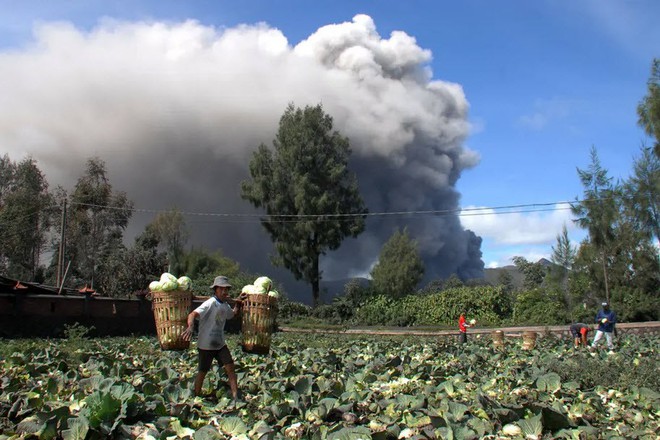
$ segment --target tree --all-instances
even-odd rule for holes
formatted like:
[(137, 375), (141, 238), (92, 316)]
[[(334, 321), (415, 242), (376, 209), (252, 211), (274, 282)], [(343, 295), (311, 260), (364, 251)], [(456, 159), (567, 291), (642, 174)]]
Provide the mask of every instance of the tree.
[(577, 251), (569, 239), (566, 225), (563, 225), (562, 232), (556, 236), (556, 246), (552, 246), (552, 252), (551, 261), (555, 264), (551, 267), (550, 276), (556, 282), (563, 295), (565, 304), (569, 310), (573, 309), (572, 299), (568, 287), (568, 283), (569, 275), (575, 261)]
[(133, 205), (124, 192), (114, 192), (106, 174), (105, 163), (99, 158), (92, 158), (87, 161), (85, 172), (78, 180), (69, 198), (70, 208), (67, 213), (66, 226), (66, 242), (65, 261), (71, 261), (70, 276), (75, 283), (85, 283), (93, 287), (97, 277), (109, 276), (98, 271), (112, 270), (103, 264), (109, 257), (118, 258), (112, 251), (120, 252), (121, 238), (131, 216)]
[(449, 278), (448, 278), (444, 281), (442, 290), (444, 290), (463, 287), (464, 285), (463, 281), (459, 278), (457, 274), (451, 274)]
[(577, 216), (574, 222), (580, 227), (587, 230), (589, 234), (589, 240), (597, 252), (597, 256), (602, 270), (605, 295), (608, 302), (610, 297), (608, 279), (608, 269), (611, 245), (614, 240), (614, 224), (618, 215), (616, 203), (616, 190), (612, 185), (606, 169), (601, 166), (596, 150), (593, 146), (590, 153), (591, 163), (586, 170), (577, 169), (580, 180), (584, 188), (583, 200), (575, 203), (571, 207), (572, 213)]
[(122, 275), (123, 284), (120, 290), (128, 294), (137, 291), (146, 290), (150, 282), (159, 279), (166, 266), (166, 255), (158, 250), (159, 244), (159, 237), (152, 229), (147, 226), (143, 232), (136, 238), (133, 245), (125, 252), (125, 264)]
[(290, 104), (281, 118), (277, 135), (273, 142), (273, 151), (261, 143), (249, 164), (251, 179), (242, 182), (242, 197), (257, 207), (264, 208), (267, 216), (262, 219), (262, 224), (272, 239), (276, 253), (272, 258), (274, 264), (285, 267), (292, 272), (296, 279), (303, 279), (311, 284), (314, 306), (319, 304), (321, 273), (319, 269), (319, 258), (328, 251), (337, 249), (345, 237), (355, 237), (364, 230), (366, 209), (359, 193), (356, 176), (348, 170), (348, 162), (351, 151), (348, 139), (333, 129), (332, 117), (324, 113), (321, 105), (299, 109)]
[(150, 225), (152, 229), (159, 237), (159, 241), (166, 250), (168, 261), (170, 271), (177, 272), (182, 271), (182, 262), (183, 248), (189, 236), (189, 231), (186, 225), (183, 214), (180, 210), (176, 209), (168, 212), (159, 213)]
[(371, 271), (372, 282), (375, 292), (394, 298), (398, 298), (413, 292), (422, 278), (424, 271), (423, 262), (419, 254), (417, 242), (410, 237), (406, 229), (402, 231), (397, 230), (383, 246), (377, 263)]
[(660, 59), (654, 59), (651, 70), (651, 75), (647, 83), (647, 93), (637, 107), (638, 118), (638, 123), (645, 131), (648, 135), (655, 138), (654, 151), (656, 157), (660, 157)]
[(504, 290), (507, 294), (511, 294), (513, 292), (514, 288), (513, 276), (511, 274), (507, 269), (503, 268), (499, 270), (498, 279), (498, 285), (501, 285)]
[(0, 266), (9, 274), (18, 279), (33, 281), (41, 281), (43, 269), (40, 264), (40, 259), (47, 243), (47, 236), (51, 229), (53, 217), (53, 199), (48, 190), (48, 183), (33, 158), (28, 158), (18, 163), (14, 163), (6, 156), (0, 160)]
[(656, 239), (660, 241), (660, 157), (651, 153), (648, 148), (641, 148), (641, 156), (634, 159), (633, 166), (633, 173), (623, 186), (624, 196), (623, 200), (632, 221), (634, 218), (643, 231), (647, 233), (649, 237), (655, 236)]
[(236, 291), (240, 291), (241, 287), (247, 284), (251, 284), (256, 277), (249, 274), (241, 273), (239, 264), (235, 261), (225, 256), (220, 252), (215, 252), (211, 253), (204, 249), (198, 248), (194, 248), (189, 251), (182, 254), (178, 275), (188, 275), (193, 281), (193, 289), (196, 294), (203, 295), (208, 295), (210, 291), (209, 287), (217, 275), (221, 274), (229, 277)]
[(517, 268), (524, 276), (523, 288), (529, 290), (539, 288), (543, 283), (546, 273), (546, 269), (539, 262), (533, 263), (530, 262), (522, 256), (514, 256), (512, 260)]

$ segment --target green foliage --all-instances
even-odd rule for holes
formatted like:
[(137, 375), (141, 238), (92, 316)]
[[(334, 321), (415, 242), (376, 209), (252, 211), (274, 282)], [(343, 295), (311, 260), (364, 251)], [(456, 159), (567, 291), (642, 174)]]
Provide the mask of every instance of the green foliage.
[(582, 201), (574, 203), (571, 207), (571, 211), (576, 217), (575, 221), (578, 226), (588, 231), (590, 244), (595, 248), (593, 263), (600, 265), (602, 272), (602, 290), (609, 302), (608, 263), (612, 254), (611, 246), (615, 239), (614, 228), (618, 213), (616, 202), (616, 189), (612, 184), (607, 170), (602, 167), (596, 150), (593, 146), (590, 153), (591, 162), (586, 170), (576, 169), (584, 190), (583, 191)]
[(638, 349), (642, 352), (635, 356), (636, 360), (633, 364), (630, 358), (623, 355), (609, 356), (604, 359), (599, 356), (576, 356), (556, 359), (549, 363), (549, 369), (557, 373), (564, 382), (574, 382), (584, 389), (593, 389), (599, 386), (608, 390), (614, 387), (620, 390), (642, 387), (646, 387), (656, 390), (660, 389), (660, 377), (657, 373), (657, 358), (644, 347), (644, 340), (633, 339), (624, 339), (623, 343), (627, 345), (634, 342), (642, 344)]
[(657, 157), (660, 157), (660, 59), (653, 59), (650, 78), (647, 83), (647, 93), (643, 98), (637, 108), (638, 118), (638, 123), (645, 131), (648, 135), (655, 138), (654, 152)]
[(87, 338), (94, 329), (94, 327), (87, 327), (78, 323), (71, 324), (73, 325), (65, 324), (64, 327), (64, 335), (66, 339), (70, 342), (74, 342), (78, 343), (83, 339)]
[(206, 275), (212, 275), (216, 276), (220, 274), (230, 277), (237, 275), (240, 271), (240, 265), (235, 261), (225, 256), (219, 251), (212, 253), (204, 249), (198, 248), (193, 248), (182, 255), (180, 268), (178, 272), (194, 278)]
[(538, 289), (524, 290), (517, 293), (513, 307), (513, 311), (512, 322), (519, 325), (523, 324), (540, 325), (552, 325), (569, 322), (559, 294), (548, 293), (545, 289), (536, 288)]
[(452, 274), (443, 284), (442, 290), (443, 289), (448, 289), (459, 288), (464, 286), (464, 284), (461, 280), (456, 274)]
[(178, 208), (171, 211), (158, 213), (156, 217), (147, 227), (153, 231), (159, 239), (160, 246), (166, 251), (169, 271), (175, 273), (189, 273), (185, 267), (185, 263), (183, 260), (184, 246), (189, 236), (189, 230), (186, 225), (182, 212)]
[(500, 269), (498, 276), (498, 285), (502, 286), (502, 287), (506, 293), (511, 294), (514, 289), (514, 285), (513, 278), (510, 272), (505, 269)]
[[(197, 367), (196, 347), (178, 352), (161, 351), (155, 338), (123, 338), (83, 339), (79, 348), (80, 362), (71, 362), (62, 346), (67, 341), (45, 340), (0, 341), (0, 369), (3, 373), (0, 398), (2, 438), (86, 439), (123, 438), (349, 439), (382, 438), (621, 438), (656, 438), (659, 402), (657, 366), (660, 338), (656, 335), (618, 337), (616, 354), (571, 349), (572, 340), (540, 337), (534, 350), (522, 350), (519, 343), (507, 343), (502, 350), (494, 351), (488, 338), (472, 338), (468, 344), (459, 346), (454, 338), (325, 335), (321, 334), (274, 334), (270, 357), (241, 353), (236, 336), (228, 336), (244, 401), (232, 402), (220, 369), (210, 371), (203, 388), (204, 398), (194, 397), (191, 391)], [(519, 435), (506, 435), (512, 428), (521, 430)]]
[(650, 293), (638, 287), (630, 286), (621, 286), (613, 290), (612, 295), (612, 306), (616, 312), (619, 321), (624, 322), (655, 321), (660, 319), (660, 292), (656, 291)]
[(261, 144), (250, 162), (250, 180), (242, 182), (242, 197), (257, 207), (263, 207), (267, 215), (262, 221), (274, 244), (277, 255), (272, 262), (290, 270), (297, 279), (303, 279), (311, 284), (314, 304), (318, 305), (320, 294), (319, 286), (321, 275), (319, 268), (319, 256), (330, 250), (336, 250), (346, 236), (355, 237), (365, 229), (364, 215), (367, 211), (360, 196), (355, 175), (348, 170), (348, 160), (351, 153), (348, 139), (333, 129), (332, 118), (324, 112), (321, 106), (297, 108), (290, 104), (280, 119), (279, 129), (273, 144), (273, 151)]
[(89, 337), (95, 330), (94, 326), (88, 327), (78, 323), (64, 325), (64, 341), (60, 348), (67, 357), (69, 361), (75, 364), (79, 364), (83, 362), (82, 350), (89, 346)]
[(399, 298), (414, 292), (424, 273), (424, 268), (422, 260), (419, 254), (417, 242), (410, 237), (406, 229), (402, 231), (397, 230), (383, 246), (378, 260), (371, 273), (373, 287), (376, 292), (395, 298)]
[(280, 299), (277, 318), (280, 323), (288, 322), (310, 316), (312, 312), (312, 308), (310, 306), (297, 302), (291, 301), (285, 298)]
[(546, 268), (538, 262), (534, 263), (527, 261), (524, 257), (518, 256), (511, 258), (519, 271), (523, 274), (524, 278), (523, 285), (524, 289), (535, 289), (541, 287), (547, 273)]
[(510, 317), (512, 310), (512, 304), (509, 296), (501, 286), (479, 286), (471, 287), (450, 288), (436, 293), (419, 295), (411, 295), (395, 300), (381, 294), (364, 303), (356, 312), (356, 321), (361, 324), (368, 325), (398, 325), (403, 326), (422, 325), (456, 325), (459, 315), (466, 311), (470, 318), (475, 318), (479, 322), (485, 324), (497, 324)]
[(397, 301), (388, 296), (381, 295), (377, 295), (359, 308), (356, 312), (356, 322), (361, 325), (381, 325), (390, 324), (394, 319), (393, 315), (396, 309)]
[[(99, 158), (92, 158), (87, 161), (85, 172), (79, 178), (69, 198), (69, 209), (67, 210), (65, 263), (71, 261), (70, 270), (67, 277), (67, 284), (75, 286), (86, 284), (112, 295), (122, 295), (115, 291), (114, 279), (120, 266), (118, 262), (124, 260), (125, 247), (121, 244), (124, 231), (132, 214), (133, 203), (129, 201), (125, 193), (114, 191), (108, 179), (104, 161)], [(54, 265), (57, 260), (57, 252), (54, 257)]]
[(48, 183), (33, 158), (28, 158), (18, 163), (12, 162), (7, 155), (0, 157), (0, 271), (16, 279), (41, 282), (42, 268), (40, 264), (40, 257), (47, 244), (47, 237), (51, 230), (55, 213), (53, 197), (48, 190)]
[(624, 215), (629, 216), (632, 222), (650, 237), (655, 236), (655, 240), (660, 240), (660, 155), (653, 155), (648, 148), (641, 148), (639, 157), (635, 158), (633, 164), (633, 173), (623, 185), (623, 203), (625, 208)]

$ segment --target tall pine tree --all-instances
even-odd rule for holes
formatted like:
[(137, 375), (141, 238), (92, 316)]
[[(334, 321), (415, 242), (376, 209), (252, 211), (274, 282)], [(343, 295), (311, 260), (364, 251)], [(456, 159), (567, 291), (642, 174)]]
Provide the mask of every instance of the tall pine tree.
[(250, 179), (242, 182), (242, 197), (257, 207), (265, 208), (266, 214), (261, 223), (272, 238), (277, 255), (272, 258), (273, 263), (288, 268), (297, 279), (303, 279), (311, 284), (314, 306), (319, 304), (321, 273), (319, 267), (320, 256), (331, 250), (337, 249), (345, 237), (355, 237), (364, 230), (366, 209), (360, 195), (356, 177), (347, 167), (351, 151), (348, 139), (333, 129), (333, 119), (318, 105), (314, 107), (296, 108), (290, 104), (281, 118), (272, 150), (261, 144), (250, 162)]

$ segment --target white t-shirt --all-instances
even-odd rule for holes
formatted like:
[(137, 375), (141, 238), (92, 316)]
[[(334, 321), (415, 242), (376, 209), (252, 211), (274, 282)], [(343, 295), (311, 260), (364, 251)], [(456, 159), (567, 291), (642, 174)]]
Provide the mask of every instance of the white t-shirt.
[(225, 346), (224, 332), (224, 328), (226, 320), (231, 319), (234, 315), (233, 309), (226, 303), (219, 301), (213, 296), (197, 307), (194, 311), (199, 314), (199, 323), (198, 348), (205, 350), (218, 350)]

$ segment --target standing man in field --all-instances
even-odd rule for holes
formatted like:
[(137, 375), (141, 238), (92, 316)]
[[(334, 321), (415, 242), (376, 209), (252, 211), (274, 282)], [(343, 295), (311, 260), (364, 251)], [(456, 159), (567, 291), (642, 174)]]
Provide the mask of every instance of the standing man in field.
[(227, 277), (218, 275), (210, 287), (213, 291), (212, 296), (189, 314), (187, 320), (188, 327), (182, 335), (184, 340), (190, 341), (193, 333), (195, 319), (199, 317), (198, 352), (198, 371), (194, 384), (194, 392), (197, 396), (201, 395), (202, 386), (205, 378), (212, 365), (214, 358), (223, 366), (228, 378), (233, 399), (238, 399), (238, 393), (237, 378), (233, 359), (224, 339), (224, 328), (226, 321), (239, 312), (242, 302), (237, 299), (233, 308), (226, 302), (229, 297), (229, 291), (232, 287)]
[(581, 344), (585, 347), (589, 346), (588, 345), (587, 340), (587, 334), (591, 329), (589, 325), (582, 323), (575, 323), (570, 326), (570, 331), (572, 336), (574, 340), (574, 346), (577, 350)]
[(598, 325), (598, 328), (591, 346), (594, 349), (601, 339), (605, 334), (607, 345), (609, 350), (613, 350), (613, 333), (617, 319), (614, 311), (610, 310), (609, 304), (606, 302), (602, 302), (602, 309), (597, 313), (595, 321)]
[(458, 322), (459, 328), (459, 343), (464, 345), (467, 341), (467, 328), (471, 327), (471, 326), (476, 324), (476, 321), (474, 319), (469, 322), (471, 323), (467, 323), (464, 312), (460, 314)]

